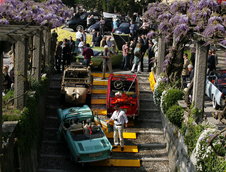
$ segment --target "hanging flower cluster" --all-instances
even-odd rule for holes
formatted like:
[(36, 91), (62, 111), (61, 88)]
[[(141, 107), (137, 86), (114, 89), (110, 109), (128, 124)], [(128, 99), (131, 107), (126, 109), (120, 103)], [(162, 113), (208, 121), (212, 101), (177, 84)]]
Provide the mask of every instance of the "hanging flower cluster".
[(218, 41), (219, 42), (225, 43), (224, 39), (226, 34), (226, 16), (222, 14), (226, 8), (226, 3), (219, 4), (214, 0), (207, 0), (193, 1), (191, 0), (190, 2), (176, 1), (169, 5), (162, 3), (155, 3), (149, 6), (148, 10), (146, 12), (143, 17), (152, 25), (152, 24), (157, 26), (155, 30), (156, 34), (148, 34), (152, 37), (160, 34), (169, 39), (170, 40), (175, 39), (176, 43), (180, 42), (182, 40), (186, 37), (190, 39), (194, 36), (193, 32), (197, 32), (208, 38), (210, 38)]
[(0, 4), (0, 24), (20, 24), (41, 25), (47, 25), (52, 27), (53, 28), (60, 26), (65, 23), (66, 19), (71, 17), (73, 13), (70, 9), (63, 4), (61, 0), (49, 0), (43, 3), (39, 3), (32, 1), (26, 1), (22, 2), (19, 0), (6, 0), (4, 3)]

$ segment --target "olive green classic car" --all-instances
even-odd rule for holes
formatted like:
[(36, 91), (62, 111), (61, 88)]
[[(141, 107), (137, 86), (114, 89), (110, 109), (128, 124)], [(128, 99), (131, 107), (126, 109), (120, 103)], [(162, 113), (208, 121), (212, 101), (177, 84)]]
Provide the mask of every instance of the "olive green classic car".
[[(95, 68), (102, 69), (103, 60), (102, 55), (103, 51), (103, 47), (95, 47), (94, 49), (93, 47), (94, 54), (95, 55), (91, 57), (91, 68)], [(122, 60), (122, 53), (120, 52), (117, 53), (112, 55), (112, 66), (115, 67), (120, 67)], [(81, 54), (77, 56), (76, 57), (76, 61), (82, 63), (84, 59), (84, 58)]]

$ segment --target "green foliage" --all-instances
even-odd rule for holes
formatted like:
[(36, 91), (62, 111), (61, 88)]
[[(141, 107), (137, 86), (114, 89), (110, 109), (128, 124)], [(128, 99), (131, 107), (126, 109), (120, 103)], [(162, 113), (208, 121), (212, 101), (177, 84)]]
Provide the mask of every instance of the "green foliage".
[(47, 82), (46, 78), (39, 83), (35, 82), (31, 83), (31, 87), (33, 92), (29, 92), (32, 94), (27, 94), (26, 99), (26, 106), (23, 110), (20, 121), (19, 120), (18, 137), (18, 144), (21, 150), (26, 151), (35, 143), (36, 143), (39, 138), (40, 128), (42, 126), (39, 126), (40, 122), (40, 116), (38, 107), (39, 103), (39, 98), (41, 94), (45, 94), (45, 93), (47, 86)]
[(21, 116), (21, 110), (15, 109), (3, 109), (3, 117), (2, 115), (3, 121), (16, 121), (20, 120)]
[(157, 83), (154, 90), (153, 95), (154, 102), (156, 105), (160, 105), (161, 99), (162, 94), (165, 89), (167, 89), (168, 85), (167, 82), (161, 81), (157, 82)]
[(4, 95), (2, 101), (3, 99), (3, 104), (7, 104), (9, 101), (9, 100), (13, 99), (14, 93), (14, 91), (12, 90), (10, 90)]
[(188, 154), (190, 155), (195, 147), (198, 139), (200, 135), (205, 128), (206, 127), (200, 124), (198, 126), (195, 122), (193, 118), (189, 118), (188, 122), (187, 124), (183, 123), (182, 126), (181, 131), (184, 136), (185, 144), (187, 145), (188, 149)]
[(167, 110), (166, 115), (170, 122), (172, 122), (172, 123), (180, 128), (182, 124), (183, 119), (184, 109), (178, 105), (174, 105), (172, 106)]
[(170, 107), (176, 104), (177, 104), (178, 99), (179, 100), (183, 100), (182, 99), (184, 95), (183, 91), (182, 91), (178, 89), (170, 88), (172, 89), (167, 90), (166, 94), (163, 95), (161, 101), (161, 106), (163, 113), (166, 113)]
[(193, 107), (191, 110), (191, 115), (194, 119), (196, 122), (202, 117), (203, 112), (202, 111), (198, 109)]

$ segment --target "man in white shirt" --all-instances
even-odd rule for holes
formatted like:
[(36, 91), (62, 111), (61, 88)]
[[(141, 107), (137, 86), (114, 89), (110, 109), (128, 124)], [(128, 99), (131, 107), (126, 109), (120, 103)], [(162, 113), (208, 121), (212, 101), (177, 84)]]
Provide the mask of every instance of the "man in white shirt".
[(82, 30), (81, 29), (77, 29), (79, 30), (76, 32), (76, 40), (79, 39), (83, 41), (84, 41), (83, 38)]
[(110, 119), (107, 123), (112, 122), (110, 121), (114, 121), (114, 144), (113, 148), (115, 148), (119, 145), (119, 141), (120, 143), (121, 151), (124, 151), (124, 143), (123, 132), (124, 126), (127, 127), (128, 119), (124, 111), (120, 109), (120, 107), (121, 106), (117, 105), (115, 106), (115, 110), (112, 115)]

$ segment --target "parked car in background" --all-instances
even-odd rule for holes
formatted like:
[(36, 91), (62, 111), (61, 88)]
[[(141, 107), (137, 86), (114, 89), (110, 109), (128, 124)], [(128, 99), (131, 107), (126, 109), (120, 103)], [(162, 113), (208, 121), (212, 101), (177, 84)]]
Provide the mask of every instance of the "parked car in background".
[(74, 66), (70, 66), (64, 70), (62, 79), (61, 88), (61, 100), (71, 104), (78, 105), (89, 104), (90, 99), (91, 95), (91, 90), (93, 79), (91, 73), (90, 67), (85, 67), (80, 65), (76, 65)]
[(213, 108), (218, 109), (220, 107), (224, 107), (226, 103), (226, 71), (218, 71), (213, 73), (210, 73), (209, 77), (208, 75), (207, 77), (206, 82), (206, 88), (205, 92), (208, 97), (212, 100)]
[(119, 27), (114, 30), (113, 33), (120, 34), (129, 34), (130, 32), (130, 28), (129, 30), (130, 24), (131, 23), (128, 23), (124, 22), (120, 24)]
[(107, 112), (108, 114), (112, 114), (114, 110), (114, 108), (116, 104), (120, 105), (120, 108), (124, 110), (127, 116), (130, 117), (134, 118), (138, 116), (139, 112), (139, 88), (138, 79), (137, 75), (128, 75), (124, 74), (116, 75), (111, 74), (108, 79), (107, 98)]
[(71, 155), (73, 161), (79, 163), (85, 163), (104, 160), (111, 158), (111, 152), (112, 148), (111, 144), (108, 140), (100, 125), (96, 124), (94, 121), (94, 117), (91, 110), (86, 104), (81, 107), (72, 107), (67, 109), (61, 110), (63, 109), (58, 109), (58, 118), (60, 125), (58, 131), (58, 135), (64, 138), (70, 151)]
[[(105, 18), (104, 21), (105, 19), (104, 31), (107, 32), (111, 32), (112, 30), (112, 19), (110, 18)], [(88, 28), (87, 30), (90, 34), (93, 30), (100, 31), (100, 21), (96, 21), (96, 23), (95, 23)]]
[(67, 21), (66, 25), (67, 24), (69, 28), (71, 28), (75, 31), (77, 31), (78, 26), (79, 27), (85, 29), (87, 26), (87, 18), (89, 15), (93, 15), (93, 19), (92, 23), (93, 25), (96, 21), (100, 20), (100, 14), (95, 12), (81, 12), (83, 13), (78, 13), (73, 16), (71, 20)]

